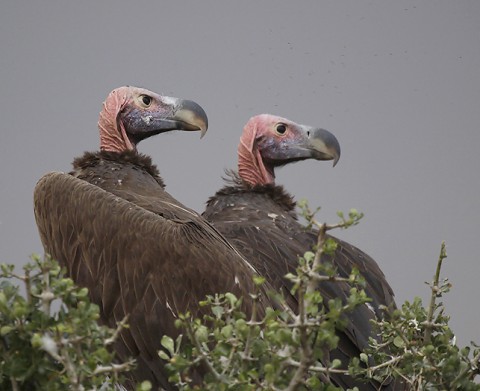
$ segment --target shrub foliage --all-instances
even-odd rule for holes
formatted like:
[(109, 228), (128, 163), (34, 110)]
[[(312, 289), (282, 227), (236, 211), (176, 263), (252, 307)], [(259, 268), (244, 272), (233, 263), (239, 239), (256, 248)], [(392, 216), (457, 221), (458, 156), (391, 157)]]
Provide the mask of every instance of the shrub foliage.
[[(163, 348), (159, 353), (170, 373), (170, 380), (181, 390), (339, 390), (331, 381), (332, 374), (348, 374), (367, 381), (373, 379), (380, 383), (399, 378), (408, 390), (480, 390), (477, 377), (479, 373), (480, 349), (474, 343), (464, 348), (458, 347), (441, 299), (450, 289), (449, 281), (440, 279), (441, 266), (447, 255), (443, 242), (433, 281), (429, 284), (432, 296), (426, 309), (419, 298), (404, 303), (387, 318), (373, 321), (377, 338), (370, 338), (370, 347), (348, 363), (326, 360), (325, 352), (336, 348), (338, 343), (337, 330), (345, 326), (345, 314), (370, 301), (363, 290), (364, 280), (355, 269), (348, 278), (339, 278), (333, 265), (319, 262), (323, 253), (335, 251), (335, 242), (326, 238), (326, 232), (335, 228), (347, 228), (358, 223), (363, 215), (352, 209), (346, 217), (339, 212), (340, 222), (334, 225), (319, 224), (305, 202), (301, 207), (309, 227), (316, 226), (319, 231), (317, 247), (300, 258), (296, 272), (286, 276), (291, 282), (299, 304), (297, 312), (293, 312), (277, 294), (278, 309), (269, 309), (263, 318), (254, 310), (249, 319), (240, 309), (241, 299), (228, 292), (209, 296), (200, 304), (209, 308), (209, 314), (200, 319), (193, 319), (189, 313), (180, 315), (176, 323), (182, 333), (175, 341), (167, 335), (161, 338)], [(124, 374), (134, 366), (133, 361), (117, 364), (110, 348), (122, 327), (128, 327), (125, 320), (114, 330), (98, 324), (99, 308), (89, 301), (87, 290), (76, 287), (54, 260), (33, 256), (21, 275), (16, 274), (12, 265), (0, 265), (0, 390), (114, 390)], [(348, 283), (351, 287), (347, 300), (333, 299), (326, 302), (315, 287), (325, 281)], [(138, 390), (150, 390), (148, 381), (138, 385)], [(259, 301), (258, 292), (251, 292), (254, 303)], [(256, 276), (255, 283), (261, 285), (264, 279)]]
[[(98, 324), (99, 308), (88, 300), (88, 290), (76, 287), (71, 279), (65, 278), (61, 269), (57, 263), (48, 258), (42, 259), (35, 255), (25, 267), (23, 275), (16, 274), (12, 265), (1, 264), (0, 284), (0, 390), (95, 390), (103, 386), (102, 390), (114, 389), (113, 383), (121, 380), (121, 374), (132, 366), (132, 362), (114, 364), (114, 355), (109, 349), (123, 324), (116, 331)], [(24, 284), (25, 292), (21, 295), (19, 282)]]

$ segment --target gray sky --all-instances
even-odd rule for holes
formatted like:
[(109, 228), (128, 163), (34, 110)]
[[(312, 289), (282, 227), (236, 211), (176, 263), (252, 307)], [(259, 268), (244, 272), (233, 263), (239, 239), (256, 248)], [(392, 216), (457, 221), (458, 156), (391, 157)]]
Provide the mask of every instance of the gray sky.
[(117, 1), (87, 2), (4, 2), (0, 7), (0, 138), (0, 262), (23, 264), (32, 252), (42, 252), (32, 211), (32, 192), (37, 179), (50, 170), (69, 171), (72, 159), (87, 150), (98, 150), (97, 118), (101, 103), (111, 89), (126, 84), (142, 86), (160, 93), (196, 100), (209, 115), (210, 129), (201, 142), (196, 134), (181, 132), (155, 137), (140, 144), (140, 151), (149, 154), (158, 165), (171, 194), (198, 211), (203, 211), (206, 199), (222, 186), (223, 169), (236, 166), (236, 148), (243, 124), (254, 114), (272, 113), (306, 124), (324, 127), (336, 135), (342, 147), (342, 158), (334, 169), (326, 162), (301, 162), (277, 171), (277, 180), (299, 199), (308, 198), (312, 206), (323, 206), (319, 219), (336, 222), (335, 212), (355, 207), (367, 215), (359, 226), (336, 234), (367, 252), (378, 261), (394, 289), (399, 303), (417, 296), (427, 299), (429, 291), (424, 281), (431, 281), (442, 239), (447, 241), (449, 255), (442, 273), (453, 282), (452, 292), (444, 299), (460, 344), (479, 339), (477, 326), (480, 321), (477, 287), (480, 274), (478, 243), (480, 228), (480, 127), (480, 1), (336, 1), (307, 2), (268, 1), (256, 2), (207, 1), (197, 2), (121, 2)]

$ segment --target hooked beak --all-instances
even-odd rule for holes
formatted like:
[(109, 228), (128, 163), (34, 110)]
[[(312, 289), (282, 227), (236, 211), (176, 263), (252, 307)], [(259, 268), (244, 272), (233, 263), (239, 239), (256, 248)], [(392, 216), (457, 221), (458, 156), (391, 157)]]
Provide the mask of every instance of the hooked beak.
[(310, 150), (312, 154), (312, 158), (319, 160), (333, 160), (333, 166), (335, 166), (340, 158), (341, 152), (340, 146), (338, 141), (336, 137), (331, 133), (325, 129), (317, 128), (308, 128), (305, 130), (306, 138), (305, 136), (306, 147)]
[(178, 100), (177, 104), (175, 105), (174, 114), (171, 118), (172, 120), (177, 122), (179, 126), (178, 130), (193, 131), (200, 131), (201, 133), (200, 139), (204, 137), (208, 127), (208, 119), (206, 114), (202, 107), (195, 102), (190, 100)]

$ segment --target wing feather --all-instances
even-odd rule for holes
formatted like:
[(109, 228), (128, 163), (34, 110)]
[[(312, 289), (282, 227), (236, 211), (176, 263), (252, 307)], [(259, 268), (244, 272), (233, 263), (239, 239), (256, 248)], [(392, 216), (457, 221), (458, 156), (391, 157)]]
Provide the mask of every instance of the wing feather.
[[(298, 265), (298, 257), (311, 250), (317, 242), (317, 232), (305, 230), (288, 209), (269, 195), (258, 190), (250, 192), (243, 190), (236, 192), (232, 189), (227, 192), (224, 188), (221, 194), (211, 198), (203, 215), (208, 220), (230, 241), (277, 290), (281, 290), (291, 308), (296, 309), (298, 305), (295, 296), (290, 294), (291, 284), (285, 277), (286, 273), (295, 272)], [(373, 298), (374, 314), (368, 306), (360, 306), (349, 314), (346, 328), (339, 332), (339, 348), (331, 352), (330, 360), (337, 358), (346, 364), (352, 356), (357, 356), (368, 344), (368, 340), (372, 333), (370, 320), (382, 314), (377, 307), (381, 304), (394, 306), (393, 293), (376, 262), (358, 249), (334, 237), (338, 244), (337, 250), (332, 258), (325, 256), (322, 260), (332, 262), (341, 277), (347, 277), (355, 265), (365, 277), (367, 284), (366, 293)], [(317, 287), (326, 303), (330, 299), (339, 298), (345, 301), (350, 292), (350, 286), (345, 283), (322, 282)], [(348, 377), (332, 375), (339, 386), (346, 388), (357, 387), (368, 390), (373, 389), (373, 384), (363, 385)]]
[(155, 194), (157, 201), (151, 196), (131, 193), (123, 199), (119, 193), (127, 191), (123, 189), (115, 194), (65, 173), (49, 173), (40, 179), (35, 189), (34, 198), (35, 216), (45, 251), (67, 268), (69, 274), (77, 284), (88, 288), (91, 299), (100, 306), (102, 322), (113, 327), (128, 314), (130, 327), (122, 332), (122, 337), (116, 348), (122, 359), (133, 355), (139, 362), (139, 375), (169, 389), (161, 362), (156, 352), (160, 349), (160, 341), (163, 333), (175, 337), (178, 333), (174, 326), (174, 321), (179, 312), (189, 311), (195, 315), (201, 315), (202, 310), (197, 304), (205, 295), (229, 291), (240, 297), (244, 295), (244, 309), (248, 312), (251, 307), (246, 293), (254, 291), (251, 267), (215, 229), (192, 211), (174, 203), (168, 194), (163, 201), (159, 192)]

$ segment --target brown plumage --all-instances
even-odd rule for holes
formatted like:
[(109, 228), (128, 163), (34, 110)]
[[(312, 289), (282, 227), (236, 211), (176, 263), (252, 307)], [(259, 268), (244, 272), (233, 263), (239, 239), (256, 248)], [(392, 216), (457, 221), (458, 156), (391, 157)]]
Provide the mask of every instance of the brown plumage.
[[(291, 308), (297, 308), (296, 298), (290, 294), (291, 285), (283, 276), (294, 271), (298, 264), (298, 258), (316, 244), (318, 231), (308, 230), (298, 222), (293, 197), (274, 182), (275, 177), (274, 168), (292, 162), (305, 159), (332, 160), (336, 163), (340, 156), (340, 148), (338, 142), (332, 134), (324, 130), (300, 125), (286, 119), (269, 115), (252, 117), (245, 127), (239, 144), (239, 174), (229, 172), (228, 184), (209, 199), (203, 216), (215, 226), (254, 266), (277, 290), (282, 290)], [(340, 358), (346, 366), (349, 358), (356, 356), (366, 347), (371, 333), (370, 319), (383, 316), (379, 305), (395, 306), (393, 292), (376, 262), (370, 257), (354, 246), (335, 238), (338, 246), (333, 259), (325, 256), (323, 260), (332, 262), (336, 267), (340, 276), (347, 277), (355, 265), (366, 279), (366, 292), (373, 300), (368, 306), (361, 306), (349, 315), (347, 328), (338, 334), (340, 338), (338, 349), (332, 352), (331, 358)], [(347, 298), (349, 292), (349, 285), (334, 283), (320, 283), (318, 289), (326, 300), (333, 297)], [(346, 388), (356, 386), (363, 390), (374, 390), (381, 385), (359, 383), (348, 377), (332, 375), (332, 379), (339, 386)], [(396, 386), (391, 384), (383, 389)]]
[(194, 315), (202, 315), (198, 303), (205, 295), (229, 291), (244, 299), (244, 310), (249, 313), (252, 304), (245, 293), (254, 291), (252, 279), (254, 268), (208, 223), (196, 213), (183, 205), (166, 192), (158, 171), (149, 158), (136, 152), (136, 143), (148, 136), (175, 129), (205, 131), (208, 122), (202, 108), (193, 102), (163, 97), (146, 90), (128, 87), (113, 91), (106, 100), (100, 119), (101, 151), (86, 154), (74, 160), (74, 169), (70, 174), (50, 173), (41, 178), (35, 189), (34, 198), (35, 215), (44, 249), (62, 264), (77, 284), (88, 288), (91, 299), (100, 306), (102, 322), (113, 327), (127, 315), (130, 327), (122, 332), (115, 348), (121, 359), (134, 356), (139, 364), (128, 387), (133, 388), (136, 381), (147, 379), (157, 388), (171, 389), (158, 354), (162, 334), (174, 337), (179, 334), (173, 323), (179, 312), (189, 311)]

